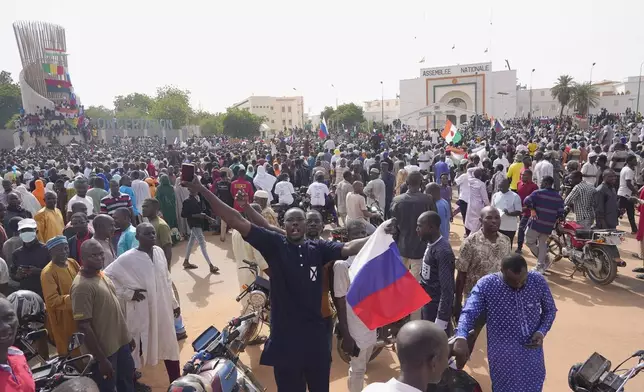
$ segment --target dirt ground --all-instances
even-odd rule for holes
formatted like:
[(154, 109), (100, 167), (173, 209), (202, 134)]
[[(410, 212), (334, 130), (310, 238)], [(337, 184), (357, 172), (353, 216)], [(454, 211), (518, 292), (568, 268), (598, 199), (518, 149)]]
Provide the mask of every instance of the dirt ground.
[[(614, 366), (639, 349), (644, 349), (644, 281), (637, 280), (631, 270), (643, 263), (632, 257), (632, 253), (638, 251), (639, 245), (631, 234), (619, 250), (628, 266), (620, 269), (617, 279), (609, 286), (599, 287), (578, 273), (572, 278), (568, 277), (572, 271), (570, 261), (563, 260), (555, 264), (547, 278), (558, 308), (557, 318), (544, 343), (547, 373), (544, 390), (550, 392), (568, 391), (567, 376), (570, 366), (577, 362), (584, 362), (595, 350), (613, 362)], [(193, 250), (191, 261), (199, 265), (199, 269), (188, 271), (182, 269), (180, 263), (185, 254), (185, 241), (173, 249), (174, 265), (171, 274), (179, 292), (182, 312), (189, 338), (180, 344), (182, 365), (193, 355), (190, 344), (209, 324), (221, 328), (229, 320), (237, 315), (240, 309), (235, 300), (238, 290), (235, 266), (229, 235), (225, 243), (221, 243), (218, 236), (207, 235), (209, 257), (221, 268), (220, 275), (211, 275), (198, 247)], [(369, 365), (366, 383), (381, 382), (397, 376), (399, 370), (395, 352), (386, 349)], [(484, 391), (491, 391), (486, 353), (485, 335), (482, 334), (466, 370), (480, 382)], [(271, 367), (259, 365), (260, 347), (250, 347), (241, 357), (242, 361), (249, 366), (268, 391), (276, 391)], [(162, 363), (158, 366), (143, 369), (143, 382), (153, 387), (153, 391), (166, 391), (168, 384), (165, 368)], [(348, 366), (338, 358), (334, 348), (331, 376), (331, 391), (346, 391)], [(464, 230), (459, 216), (451, 226), (450, 241), (457, 254)], [(644, 391), (644, 375), (628, 384), (628, 391)], [(524, 254), (530, 264), (535, 264), (531, 254), (524, 247)]]

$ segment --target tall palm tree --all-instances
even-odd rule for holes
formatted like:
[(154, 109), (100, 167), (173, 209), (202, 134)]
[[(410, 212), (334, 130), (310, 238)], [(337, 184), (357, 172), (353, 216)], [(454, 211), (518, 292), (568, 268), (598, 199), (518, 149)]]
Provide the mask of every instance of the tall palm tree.
[(599, 94), (597, 88), (593, 86), (589, 83), (583, 83), (581, 84), (575, 84), (573, 88), (572, 96), (570, 101), (570, 105), (574, 106), (576, 110), (580, 115), (585, 116), (588, 112), (590, 107), (595, 108), (599, 102)]
[(574, 82), (572, 77), (568, 75), (561, 75), (558, 79), (556, 84), (551, 89), (551, 94), (554, 99), (557, 99), (561, 106), (560, 113), (560, 118), (563, 118), (563, 113), (565, 106), (569, 105), (572, 95), (573, 90)]

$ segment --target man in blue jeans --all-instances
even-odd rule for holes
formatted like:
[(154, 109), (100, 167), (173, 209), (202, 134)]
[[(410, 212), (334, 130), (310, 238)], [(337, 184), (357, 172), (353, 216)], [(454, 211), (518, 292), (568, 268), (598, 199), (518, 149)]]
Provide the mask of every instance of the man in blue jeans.
[[(92, 238), (81, 244), (81, 252), (83, 260), (83, 265), (79, 273), (74, 280), (70, 291), (71, 303), (74, 318), (78, 324), (78, 330), (85, 335), (84, 345), (89, 353), (93, 355), (95, 362), (92, 368), (92, 377), (97, 384), (101, 392), (133, 392), (135, 366), (131, 353), (135, 346), (134, 340), (131, 339), (113, 283), (102, 272), (104, 257), (103, 249), (100, 243)], [(145, 293), (141, 290), (135, 290), (133, 298), (145, 299)]]

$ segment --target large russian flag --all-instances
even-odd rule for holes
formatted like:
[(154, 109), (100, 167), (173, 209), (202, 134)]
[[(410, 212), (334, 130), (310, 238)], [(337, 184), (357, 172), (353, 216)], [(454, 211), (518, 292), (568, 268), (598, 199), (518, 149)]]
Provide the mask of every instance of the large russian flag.
[(374, 329), (399, 320), (420, 308), (431, 299), (403, 263), (397, 247), (391, 235), (385, 233), (384, 229), (391, 221), (387, 221), (379, 226), (355, 258), (349, 270), (351, 283), (346, 298), (353, 311), (369, 329)]
[(320, 126), (319, 133), (318, 133), (320, 138), (325, 139), (329, 136), (328, 128), (324, 117), (323, 116)]

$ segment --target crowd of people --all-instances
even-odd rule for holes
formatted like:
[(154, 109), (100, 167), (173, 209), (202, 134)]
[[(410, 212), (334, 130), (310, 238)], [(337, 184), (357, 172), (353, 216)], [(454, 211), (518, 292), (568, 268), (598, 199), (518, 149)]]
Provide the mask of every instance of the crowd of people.
[[(439, 381), (451, 355), (456, 358), (455, 366), (463, 368), (483, 327), (487, 326), (488, 359), (494, 391), (540, 391), (546, 376), (542, 344), (555, 319), (556, 309), (545, 274), (550, 264), (546, 242), (557, 221), (572, 210), (580, 227), (616, 228), (624, 212), (644, 251), (644, 225), (635, 221), (635, 206), (644, 203), (643, 125), (603, 120), (602, 124), (587, 130), (576, 129), (572, 124), (510, 120), (504, 129), (462, 129), (464, 144), (445, 143), (437, 131), (404, 130), (350, 136), (340, 131), (323, 140), (312, 137), (238, 140), (224, 137), (195, 137), (175, 146), (151, 140), (107, 145), (91, 143), (62, 148), (42, 146), (0, 152), (3, 180), (0, 195), (0, 293), (7, 295), (19, 289), (34, 292), (43, 299), (49, 319), (48, 327), (58, 353), (67, 353), (67, 342), (74, 332), (85, 333), (84, 349), (95, 357), (92, 376), (100, 391), (133, 391), (147, 388), (137, 381), (143, 367), (164, 361), (170, 383), (180, 378), (179, 341), (186, 337), (177, 294), (169, 274), (175, 243), (188, 240), (181, 266), (185, 269), (201, 268), (190, 260), (193, 247), (198, 244), (210, 273), (219, 274), (218, 261), (209, 257), (205, 232), (217, 232), (222, 243), (231, 238), (235, 262), (254, 261), (271, 281), (271, 328), (269, 337), (259, 337), (253, 344), (265, 344), (260, 363), (274, 367), (275, 382), (280, 391), (328, 391), (334, 307), (337, 312), (343, 350), (350, 356), (348, 390), (361, 392), (377, 333), (364, 325), (346, 300), (351, 263), (375, 228), (371, 206), (377, 206), (388, 221), (386, 230), (394, 236), (403, 263), (431, 298), (399, 332), (397, 344), (402, 375), (388, 383), (368, 385), (367, 391), (425, 390), (427, 384)], [(0, 376), (21, 363), (2, 329), (0, 336)], [(458, 259), (449, 241), (452, 222), (460, 213), (465, 227)], [(325, 241), (325, 216), (332, 216), (332, 225), (346, 228), (347, 243)], [(0, 300), (0, 319), (13, 330), (19, 321), (6, 300)], [(530, 271), (523, 255), (523, 244), (537, 257), (537, 266)], [(181, 168), (185, 163), (194, 166), (195, 181), (182, 181)], [(251, 284), (253, 276), (238, 269), (239, 287)], [(310, 210), (298, 209), (302, 193), (310, 199)], [(456, 338), (449, 350), (447, 336)], [(285, 211), (281, 224), (276, 210)], [(525, 366), (513, 366), (520, 359)]]
[(41, 108), (37, 107), (36, 111), (32, 113), (28, 113), (21, 111), (20, 115), (15, 121), (14, 127), (21, 133), (21, 145), (24, 141), (24, 137), (23, 132), (27, 132), (32, 138), (45, 137), (51, 142), (58, 139), (61, 135), (83, 136), (83, 140), (88, 140), (91, 131), (90, 120), (88, 117), (84, 116), (83, 107), (72, 103), (64, 102), (52, 109), (45, 107)]

